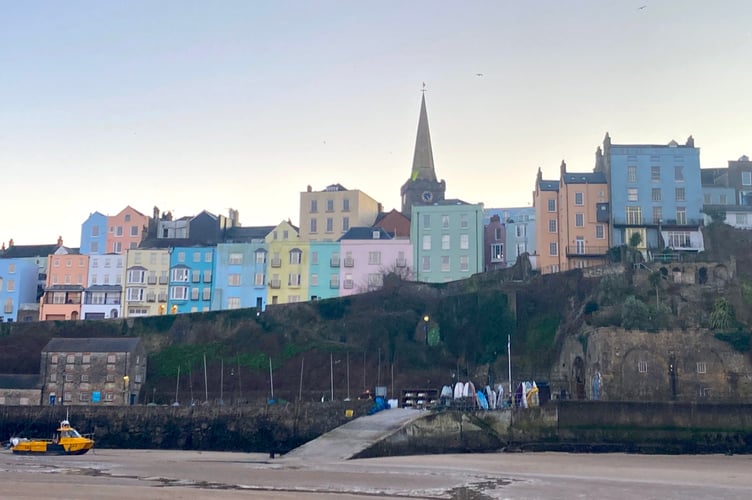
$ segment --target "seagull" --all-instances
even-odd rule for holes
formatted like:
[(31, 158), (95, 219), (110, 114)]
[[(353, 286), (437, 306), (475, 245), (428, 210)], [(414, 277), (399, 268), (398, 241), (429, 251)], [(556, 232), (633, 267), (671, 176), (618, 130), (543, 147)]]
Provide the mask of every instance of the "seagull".
[(639, 7), (638, 10), (642, 10), (646, 8), (646, 5), (643, 5)]
[(485, 75), (482, 73), (476, 73), (476, 75), (474, 76), (478, 77), (482, 77)]

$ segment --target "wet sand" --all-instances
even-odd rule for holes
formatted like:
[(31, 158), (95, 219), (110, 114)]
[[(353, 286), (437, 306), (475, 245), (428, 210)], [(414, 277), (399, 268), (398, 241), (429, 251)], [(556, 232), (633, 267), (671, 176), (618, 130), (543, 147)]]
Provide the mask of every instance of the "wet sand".
[(266, 454), (138, 450), (95, 450), (84, 456), (52, 457), (16, 456), (7, 451), (0, 452), (0, 497), (19, 499), (55, 498), (66, 499), (210, 499), (252, 498), (316, 500), (320, 499), (411, 498), (471, 500), (498, 499), (561, 499), (584, 498), (607, 499), (752, 499), (752, 456), (743, 455), (661, 456), (656, 455), (529, 453), (411, 456), (314, 463), (284, 458), (270, 459)]

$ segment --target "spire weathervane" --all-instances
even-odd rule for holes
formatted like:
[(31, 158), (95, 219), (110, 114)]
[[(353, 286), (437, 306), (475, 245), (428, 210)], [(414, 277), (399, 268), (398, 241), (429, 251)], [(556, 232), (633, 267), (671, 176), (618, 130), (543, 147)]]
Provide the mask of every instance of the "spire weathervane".
[(422, 86), (421, 93), (425, 94), (426, 90), (426, 85), (424, 81), (422, 84)]

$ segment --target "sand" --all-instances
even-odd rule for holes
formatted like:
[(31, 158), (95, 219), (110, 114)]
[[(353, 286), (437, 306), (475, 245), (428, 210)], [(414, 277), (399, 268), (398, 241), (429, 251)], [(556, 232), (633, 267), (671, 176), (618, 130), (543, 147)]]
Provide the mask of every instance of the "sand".
[(0, 497), (18, 499), (54, 498), (67, 499), (205, 499), (252, 498), (316, 500), (320, 499), (411, 498), (471, 500), (500, 499), (560, 499), (583, 498), (612, 499), (636, 498), (647, 499), (752, 499), (752, 456), (727, 456), (723, 455), (675, 456), (608, 454), (510, 453), (397, 457), (314, 463), (282, 457), (270, 460), (269, 455), (238, 453), (141, 450), (95, 450), (86, 455), (65, 457), (16, 456), (7, 451), (0, 452)]

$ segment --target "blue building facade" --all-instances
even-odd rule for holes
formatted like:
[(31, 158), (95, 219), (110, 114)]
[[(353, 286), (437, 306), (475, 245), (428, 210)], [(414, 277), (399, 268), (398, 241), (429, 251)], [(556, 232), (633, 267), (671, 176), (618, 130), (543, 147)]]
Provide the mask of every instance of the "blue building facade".
[(260, 242), (226, 243), (217, 245), (214, 284), (214, 290), (212, 294), (212, 310), (247, 308), (256, 308), (260, 311), (265, 308), (266, 286), (265, 272), (266, 254), (265, 241)]
[(173, 314), (210, 311), (212, 303), (212, 287), (214, 271), (216, 247), (173, 247), (170, 253), (169, 293), (168, 306), (168, 311)]
[(602, 171), (606, 176), (610, 192), (611, 246), (630, 244), (635, 234), (640, 234), (640, 244), (636, 247), (646, 254), (667, 248), (686, 251), (700, 251), (704, 248), (700, 231), (703, 221), (703, 196), (700, 167), (699, 149), (694, 146), (694, 141), (691, 136), (683, 146), (673, 141), (665, 145), (613, 145), (607, 133), (602, 150), (596, 152), (596, 171)]
[(19, 321), (19, 306), (36, 302), (38, 269), (36, 264), (26, 259), (0, 259), (0, 305), (2, 309), (0, 316), (0, 321), (9, 322)]
[(506, 267), (512, 266), (517, 262), (517, 257), (525, 253), (534, 254), (536, 250), (535, 231), (535, 207), (509, 207), (507, 208), (492, 208), (484, 209), (484, 226), (488, 225), (492, 216), (497, 215), (506, 228), (506, 236), (504, 256)]
[(308, 278), (310, 300), (318, 300), (336, 297), (339, 296), (341, 256), (339, 242), (313, 242), (309, 242), (310, 248), (309, 280)]
[(98, 212), (93, 212), (82, 225), (81, 232), (80, 253), (94, 255), (107, 253), (106, 245), (108, 226), (108, 217)]

